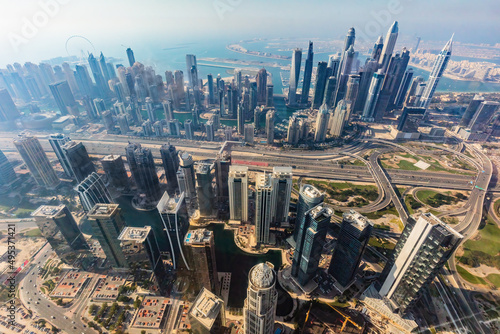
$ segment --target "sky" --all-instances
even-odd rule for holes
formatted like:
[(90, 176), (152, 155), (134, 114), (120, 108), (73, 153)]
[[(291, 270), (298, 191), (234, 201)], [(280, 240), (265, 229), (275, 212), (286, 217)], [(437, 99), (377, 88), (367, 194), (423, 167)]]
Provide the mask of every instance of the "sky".
[(424, 40), (446, 41), (454, 32), (456, 42), (500, 44), (500, 0), (347, 0), (311, 0), (307, 1), (287, 0), (121, 0), (0, 0), (0, 67), (13, 62), (39, 61), (45, 59), (67, 55), (65, 44), (69, 36), (80, 35), (92, 41), (95, 48), (111, 56), (121, 56), (112, 54), (122, 46), (146, 45), (152, 48), (187, 43), (211, 40), (225, 40), (229, 42), (258, 37), (342, 38), (350, 26), (356, 27), (357, 39), (376, 40), (378, 35), (384, 35), (394, 19), (399, 22), (400, 34), (419, 36)]

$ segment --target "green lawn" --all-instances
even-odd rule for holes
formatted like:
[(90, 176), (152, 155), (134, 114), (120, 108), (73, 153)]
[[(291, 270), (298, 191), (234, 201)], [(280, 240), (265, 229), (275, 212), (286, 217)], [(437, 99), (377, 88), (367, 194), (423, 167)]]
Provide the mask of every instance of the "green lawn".
[(376, 237), (370, 237), (369, 241), (369, 245), (373, 246), (373, 247), (386, 249), (390, 250), (394, 249), (395, 245), (396, 244), (391, 243), (384, 239)]
[(378, 211), (367, 213), (363, 214), (369, 219), (378, 219), (387, 214), (391, 214), (395, 215), (399, 217), (399, 215), (397, 211), (393, 205), (392, 204), (388, 206), (385, 209)]
[(415, 193), (415, 196), (421, 201), (425, 203), (427, 203), (428, 199), (438, 194), (438, 192), (433, 190), (426, 189), (424, 190), (420, 190)]
[[(378, 197), (378, 190), (377, 186), (369, 184), (355, 184), (347, 182), (332, 182), (308, 179), (303, 181), (303, 184), (310, 184), (314, 186), (327, 194), (329, 198), (342, 202), (348, 202), (349, 197), (356, 196), (360, 196), (357, 201), (354, 200), (349, 202), (353, 206), (362, 206), (367, 205), (369, 201), (375, 201)], [(365, 200), (361, 200), (362, 197)]]
[(494, 209), (498, 216), (499, 214), (500, 216), (500, 199), (496, 200), (498, 201), (495, 201), (494, 205)]
[(475, 251), (479, 251), (488, 254), (492, 256), (497, 256), (500, 251), (500, 229), (492, 220), (488, 219), (484, 228), (482, 228), (479, 232), (480, 239), (476, 241), (477, 240), (469, 240), (465, 242), (464, 247), (465, 249)]
[(483, 278), (479, 277), (476, 276), (467, 271), (467, 270), (459, 265), (457, 265), (457, 271), (463, 279), (464, 279), (468, 282), (474, 284), (481, 284), (485, 285), (487, 283), (486, 282)]
[(498, 274), (491, 274), (486, 276), (486, 279), (492, 283), (496, 288), (500, 288), (500, 275)]
[(26, 232), (23, 234), (27, 237), (38, 237), (42, 236), (41, 231), (37, 228), (35, 229), (33, 229)]
[(406, 160), (400, 160), (398, 164), (399, 168), (405, 170), (421, 170), (420, 168), (415, 166), (414, 163), (410, 162)]

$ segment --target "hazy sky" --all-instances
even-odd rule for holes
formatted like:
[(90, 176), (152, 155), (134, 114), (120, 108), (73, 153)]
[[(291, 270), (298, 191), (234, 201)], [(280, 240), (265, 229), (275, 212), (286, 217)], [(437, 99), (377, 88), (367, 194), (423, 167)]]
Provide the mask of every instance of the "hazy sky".
[(392, 21), (399, 20), (400, 34), (421, 36), (423, 40), (447, 40), (454, 31), (456, 41), (480, 43), (500, 43), (500, 0), (333, 0), (299, 1), (293, 0), (122, 0), (0, 0), (0, 66), (4, 67), (6, 63), (33, 61), (66, 55), (65, 42), (71, 35), (82, 35), (91, 40), (95, 47), (110, 56), (124, 56), (108, 53), (124, 45), (131, 46), (148, 43), (154, 48), (161, 42), (164, 48), (170, 44), (195, 42), (208, 39), (233, 41), (252, 37), (315, 37), (336, 39), (343, 36), (350, 25), (355, 27), (358, 38), (376, 39), (376, 35), (385, 34)]

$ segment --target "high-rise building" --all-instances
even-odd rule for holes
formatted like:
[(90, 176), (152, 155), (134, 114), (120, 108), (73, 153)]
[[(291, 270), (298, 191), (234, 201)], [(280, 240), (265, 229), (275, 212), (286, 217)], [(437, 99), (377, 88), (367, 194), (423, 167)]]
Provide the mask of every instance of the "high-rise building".
[(316, 73), (316, 78), (313, 98), (312, 107), (317, 109), (322, 103), (324, 98), (327, 76), (327, 62), (320, 61), (317, 66)]
[(51, 134), (49, 137), (49, 142), (61, 165), (64, 171), (68, 177), (74, 177), (73, 172), (71, 166), (68, 161), (65, 152), (62, 147), (67, 143), (71, 141), (69, 137), (63, 134)]
[(326, 82), (325, 93), (323, 101), (324, 105), (325, 103), (330, 109), (334, 103), (336, 93), (337, 85), (337, 80), (335, 76), (330, 76), (327, 80)]
[(297, 98), (296, 100), (301, 65), (302, 53), (302, 49), (297, 48), (293, 50), (292, 57), (292, 61), (291, 65), (289, 83), (288, 104), (294, 107), (297, 103)]
[(266, 114), (266, 134), (267, 144), (269, 145), (273, 145), (274, 143), (274, 137), (275, 125), (274, 127), (275, 121), (275, 111), (274, 109), (270, 109)]
[(348, 49), (343, 53), (341, 65), (339, 69), (338, 76), (338, 80), (335, 98), (333, 101), (333, 105), (337, 106), (336, 105), (339, 101), (345, 97), (347, 85), (348, 80), (351, 73), (355, 56), (355, 52), (353, 46), (354, 45), (350, 45)]
[(18, 136), (14, 141), (15, 146), (29, 170), (38, 185), (49, 188), (54, 188), (59, 185), (60, 181), (41, 146), (37, 138), (32, 136), (23, 134)]
[(185, 184), (186, 198), (193, 200), (196, 196), (196, 184), (195, 179), (194, 162), (192, 157), (189, 153), (185, 152), (179, 152), (179, 163), (180, 169), (184, 176)]
[(243, 221), (248, 221), (248, 167), (244, 166), (229, 166), (229, 178), (228, 182), (229, 190), (230, 219), (230, 220)]
[(338, 103), (333, 116), (330, 121), (331, 125), (330, 129), (330, 135), (333, 137), (341, 137), (343, 130), (348, 118), (349, 109), (351, 108), (350, 105), (351, 105), (349, 101), (341, 100)]
[(378, 62), (374, 59), (368, 59), (364, 65), (359, 72), (359, 85), (358, 92), (355, 104), (353, 109), (355, 113), (361, 113), (364, 109), (365, 103), (367, 99), (369, 89), (373, 75), (378, 69)]
[(330, 115), (328, 108), (326, 104), (324, 104), (320, 107), (316, 120), (316, 128), (314, 137), (314, 141), (320, 143), (325, 141), (328, 130), (329, 121)]
[(155, 166), (154, 160), (150, 149), (141, 147), (141, 145), (136, 143), (132, 143), (127, 146), (126, 151), (127, 162), (128, 162), (132, 176), (139, 192), (145, 196), (145, 201), (149, 203), (157, 202), (162, 195), (159, 181)]
[(79, 196), (81, 204), (85, 212), (89, 212), (96, 204), (100, 203), (105, 204), (109, 204), (113, 202), (110, 194), (100, 175), (94, 172), (93, 172), (78, 184), (75, 188)]
[(2, 151), (0, 149), (0, 186), (8, 184), (15, 180), (16, 180), (16, 174), (11, 164), (6, 157)]
[(90, 53), (88, 58), (88, 62), (91, 69), (92, 74), (96, 83), (97, 90), (99, 94), (99, 98), (100, 97), (104, 99), (108, 97), (109, 87), (105, 79), (98, 61), (97, 60), (93, 55), (94, 54)]
[(292, 167), (273, 167), (273, 171), (271, 176), (271, 180), (273, 191), (275, 198), (275, 205), (273, 222), (278, 226), (284, 223), (288, 222), (289, 209), (292, 189), (293, 177), (292, 171)]
[(304, 218), (303, 229), (300, 233), (303, 241), (299, 251), (301, 256), (297, 258), (294, 255), (294, 262), (296, 271), (292, 271), (292, 274), (301, 286), (306, 286), (309, 282), (316, 274), (320, 262), (322, 249), (324, 244), (329, 224), (334, 211), (329, 207), (322, 203), (304, 213)]
[(205, 217), (213, 215), (215, 197), (212, 183), (213, 181), (213, 169), (214, 165), (207, 163), (198, 163), (195, 170), (196, 176), (196, 191), (198, 202), (198, 206), (201, 217)]
[(318, 189), (310, 185), (306, 184), (301, 186), (299, 193), (299, 198), (297, 203), (296, 218), (295, 222), (294, 239), (297, 245), (296, 247), (296, 251), (302, 247), (303, 239), (298, 240), (299, 238), (299, 232), (302, 231), (302, 226), (304, 223), (305, 212), (306, 212), (324, 201), (324, 194), (319, 191)]
[(202, 334), (221, 333), (223, 327), (226, 323), (224, 301), (219, 297), (205, 288), (202, 288), (193, 303), (188, 312), (188, 318), (191, 326), (191, 330), (193, 333)]
[(270, 84), (269, 83), (266, 87), (266, 107), (270, 108), (274, 106), (274, 85)]
[(123, 135), (127, 135), (127, 134), (130, 130), (128, 122), (127, 117), (125, 114), (121, 114), (117, 116), (117, 119), (118, 125), (120, 129), (120, 133)]
[(231, 156), (228, 151), (224, 151), (224, 152), (217, 154), (214, 164), (215, 164), (216, 193), (217, 200), (218, 204), (218, 208), (220, 212), (227, 212), (229, 208), (229, 187), (228, 182), (229, 178), (229, 174), (231, 163)]
[(370, 238), (371, 232), (374, 224), (356, 211), (352, 210), (344, 213), (337, 242), (328, 271), (336, 280), (339, 284), (345, 287), (353, 280), (362, 258), (362, 256)]
[(265, 104), (266, 102), (266, 98), (267, 90), (266, 92), (267, 84), (267, 72), (263, 67), (258, 73), (256, 77), (257, 87), (257, 100), (258, 104)]
[(245, 124), (244, 127), (244, 140), (246, 143), (253, 144), (254, 140), (254, 130), (255, 128), (253, 124)]
[(344, 99), (346, 102), (350, 102), (351, 106), (349, 112), (350, 114), (353, 109), (356, 102), (359, 90), (360, 79), (361, 79), (360, 75), (349, 75), (349, 78), (347, 84), (346, 93)]
[(379, 72), (374, 73), (369, 87), (368, 94), (364, 107), (362, 117), (367, 120), (372, 120), (374, 117), (375, 109), (380, 93), (381, 88), (384, 80), (385, 75), (383, 74), (382, 70), (377, 71)]
[(66, 115), (69, 113), (77, 117), (79, 114), (78, 106), (76, 102), (73, 94), (71, 90), (67, 81), (63, 81), (49, 85), (50, 90), (62, 115)]
[(394, 104), (396, 108), (400, 108), (402, 107), (407, 93), (409, 88), (412, 81), (414, 72), (412, 68), (408, 68), (405, 72), (398, 90), (394, 101)]
[(68, 208), (64, 205), (54, 206), (42, 205), (31, 214), (35, 221), (41, 233), (47, 240), (60, 259), (65, 263), (72, 265), (80, 257), (87, 256), (89, 247), (74, 218)]
[(418, 128), (425, 115), (425, 109), (417, 107), (404, 107), (398, 123), (397, 130), (406, 133), (418, 133)]
[(308, 103), (309, 94), (312, 74), (313, 60), (314, 53), (313, 50), (313, 42), (309, 41), (309, 44), (307, 57), (305, 62), (304, 75), (302, 92), (301, 99), (301, 103), (305, 105), (306, 104)]
[(187, 54), (186, 57), (186, 61), (187, 71), (189, 86), (194, 89), (198, 87), (198, 74), (196, 56), (191, 54)]
[(241, 102), (238, 106), (237, 119), (237, 130), (239, 135), (243, 135), (244, 133), (245, 118), (243, 105)]
[(214, 124), (212, 120), (210, 120), (205, 123), (205, 129), (207, 141), (214, 141), (214, 134), (215, 130), (214, 128)]
[(11, 96), (7, 90), (5, 89), (0, 89), (0, 122), (11, 121), (12, 121), (20, 116), (19, 110), (18, 110), (13, 101)]
[(405, 97), (404, 101), (403, 106), (419, 106), (419, 103), (421, 95), (426, 85), (422, 77), (418, 76), (414, 78), (413, 77), (412, 83), (411, 81), (410, 87)]
[(192, 140), (194, 139), (194, 135), (193, 124), (192, 120), (189, 120), (189, 119), (184, 122), (185, 135), (186, 139)]
[(275, 317), (278, 298), (278, 294), (275, 286), (277, 278), (274, 267), (271, 263), (267, 262), (258, 264), (251, 269), (248, 276), (247, 298), (245, 300), (243, 310), (244, 334), (271, 334), (274, 330)]
[(269, 236), (271, 224), (273, 219), (276, 206), (272, 183), (270, 174), (261, 173), (256, 176), (256, 180), (255, 221), (255, 238), (257, 244), (269, 244)]
[(131, 48), (127, 48), (126, 50), (127, 56), (129, 62), (129, 66), (132, 67), (135, 63), (136, 62), (133, 50)]
[(181, 133), (180, 132), (180, 127), (179, 120), (177, 119), (173, 119), (168, 122), (168, 127), (170, 136), (175, 137), (180, 137)]
[(397, 39), (398, 35), (398, 22), (394, 21), (387, 33), (381, 54), (379, 60), (379, 66), (383, 75), (388, 67)]
[(182, 261), (187, 268), (191, 269), (184, 254), (182, 246), (189, 227), (189, 217), (184, 192), (181, 192), (180, 195), (170, 197), (166, 191), (156, 206), (160, 215), (164, 228), (168, 242), (167, 251), (169, 252), (173, 265), (174, 269), (177, 269), (182, 257)]
[(467, 127), (481, 104), (485, 99), (484, 97), (478, 94), (476, 94), (471, 101), (467, 107), (459, 124), (460, 126)]
[(296, 145), (298, 143), (300, 136), (299, 134), (300, 130), (299, 119), (295, 116), (291, 116), (289, 120), (289, 123), (287, 131), (287, 143), (288, 143), (292, 145)]
[(116, 268), (125, 268), (129, 267), (129, 263), (127, 261), (120, 245), (120, 241), (118, 238), (121, 232), (126, 226), (125, 222), (123, 218), (118, 204), (104, 204), (98, 203), (88, 212), (87, 216), (91, 226), (93, 238), (97, 239), (110, 265)]
[(497, 110), (499, 109), (500, 103), (495, 101), (482, 101), (477, 110), (474, 114), (472, 118), (467, 127), (472, 132), (484, 132), (490, 125), (491, 127), (492, 120)]
[(130, 187), (129, 180), (122, 157), (119, 155), (109, 155), (100, 160), (104, 171), (107, 177), (108, 182), (114, 187), (119, 190), (123, 190), (127, 191)]
[(383, 36), (379, 36), (377, 40), (374, 45), (372, 52), (371, 58), (377, 61), (378, 62), (382, 53), (383, 47), (384, 45), (383, 40)]
[(416, 222), (410, 217), (401, 236), (396, 245), (391, 259), (387, 263), (381, 276), (382, 285), (379, 291), (380, 295), (386, 300), (394, 311), (404, 314), (413, 307), (423, 292), (434, 279), (439, 271), (454, 252), (464, 237), (431, 213), (423, 213)]
[(92, 162), (85, 147), (81, 142), (79, 143), (71, 141), (62, 146), (66, 159), (71, 169), (73, 177), (75, 178), (78, 183), (83, 181), (87, 176), (96, 171), (95, 167)]
[(215, 250), (214, 236), (213, 232), (206, 229), (197, 229), (189, 231), (184, 240), (184, 246), (186, 249), (187, 260), (193, 272), (193, 276), (196, 284), (199, 289), (205, 288), (210, 291), (216, 292), (218, 288), (218, 275), (216, 263)]
[(440, 53), (437, 57), (429, 76), (426, 86), (421, 98), (420, 106), (427, 109), (432, 99), (440, 79), (446, 69), (448, 63), (451, 56), (452, 51), (453, 35), (450, 40), (446, 44)]
[(126, 227), (123, 229), (118, 237), (122, 251), (125, 257), (126, 262), (133, 265), (137, 271), (148, 273), (153, 273), (161, 294), (163, 295), (167, 294), (166, 287), (168, 283), (167, 276), (167, 272), (162, 260), (161, 251), (159, 247), (157, 238), (151, 226), (145, 226), (143, 227)]

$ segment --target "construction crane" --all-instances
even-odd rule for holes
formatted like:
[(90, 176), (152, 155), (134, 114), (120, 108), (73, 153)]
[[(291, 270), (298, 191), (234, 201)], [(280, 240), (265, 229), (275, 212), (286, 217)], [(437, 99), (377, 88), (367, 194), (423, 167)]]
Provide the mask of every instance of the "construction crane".
[(302, 330), (301, 334), (302, 333), (303, 334), (305, 330), (305, 329), (308, 319), (313, 303), (311, 302), (307, 313), (306, 316)]
[(342, 325), (340, 333), (341, 333), (344, 331), (345, 327), (347, 324), (347, 322), (349, 322), (353, 325), (360, 330), (364, 329), (363, 328), (353, 321), (350, 317), (339, 310), (333, 306), (329, 304), (326, 304), (342, 316), (344, 319), (343, 325)]

